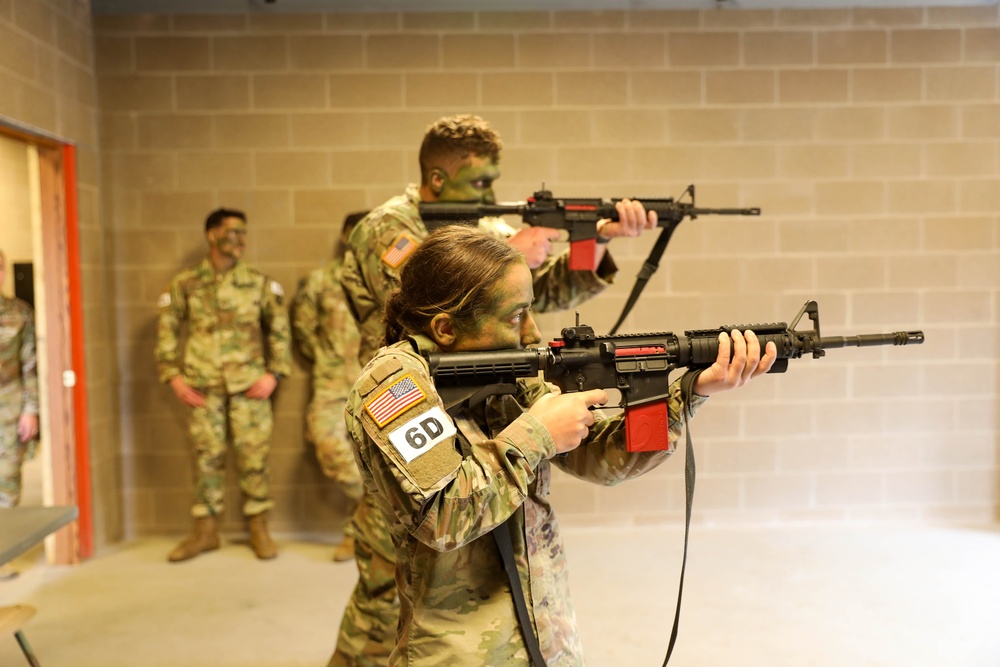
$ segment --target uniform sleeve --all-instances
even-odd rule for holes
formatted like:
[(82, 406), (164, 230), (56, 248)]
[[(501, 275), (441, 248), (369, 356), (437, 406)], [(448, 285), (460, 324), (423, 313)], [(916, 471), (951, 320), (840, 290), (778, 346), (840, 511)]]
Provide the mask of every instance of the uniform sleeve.
[[(675, 444), (682, 433), (682, 414), (684, 403), (681, 396), (680, 380), (671, 383), (668, 404), (668, 430), (669, 450), (650, 452), (627, 452), (624, 414), (600, 420), (591, 429), (588, 437), (581, 446), (572, 451), (554, 458), (553, 463), (564, 471), (576, 477), (607, 486), (611, 486), (646, 473), (664, 462), (675, 451)], [(695, 396), (691, 405), (692, 415), (707, 399)]]
[(157, 344), (155, 351), (155, 357), (159, 378), (162, 383), (167, 383), (182, 373), (182, 364), (180, 344), (180, 334), (182, 325), (186, 318), (186, 297), (179, 281), (175, 279), (159, 298), (158, 305)]
[(342, 278), (342, 285), (351, 313), (355, 320), (360, 337), (359, 352), (359, 363), (364, 364), (374, 356), (378, 349), (384, 336), (384, 327), (381, 304), (377, 303), (365, 283), (357, 259), (352, 251), (348, 251), (345, 257)]
[(362, 365), (372, 358), (381, 345), (385, 330), (382, 314), (383, 308), (390, 292), (399, 285), (399, 271), (409, 254), (416, 248), (420, 241), (400, 216), (390, 211), (379, 213), (377, 209), (354, 228), (349, 241), (350, 249), (345, 260), (342, 282), (353, 313), (357, 319), (361, 340), (359, 358)]
[(317, 295), (310, 276), (301, 281), (296, 293), (292, 308), (292, 316), (291, 320), (294, 342), (299, 352), (308, 360), (315, 361), (317, 348), (319, 344), (318, 334), (319, 324), (319, 312)]
[(267, 370), (273, 374), (287, 377), (291, 371), (291, 328), (287, 310), (284, 304), (284, 290), (278, 282), (266, 277), (262, 302), (262, 320), (266, 330), (266, 358)]
[(33, 414), (38, 414), (39, 410), (37, 367), (34, 314), (29, 308), (26, 313), (22, 334), (20, 353), (20, 360), (23, 392), (22, 413)]
[[(545, 428), (529, 414), (523, 414), (493, 438), (471, 442), (457, 432), (468, 425), (457, 425), (444, 411), (425, 369), (414, 366), (403, 367), (390, 356), (385, 361), (369, 367), (356, 385), (348, 413), (363, 465), (398, 522), (420, 542), (437, 551), (453, 550), (489, 532), (504, 521), (524, 502), (539, 463), (555, 454), (555, 445)], [(385, 399), (409, 381), (424, 396), (388, 421), (383, 421)]]
[(557, 255), (550, 256), (542, 266), (532, 272), (535, 300), (532, 307), (539, 312), (551, 312), (570, 308), (600, 293), (613, 282), (618, 270), (610, 254), (606, 251), (596, 271), (586, 271), (572, 270), (568, 269), (569, 249)]

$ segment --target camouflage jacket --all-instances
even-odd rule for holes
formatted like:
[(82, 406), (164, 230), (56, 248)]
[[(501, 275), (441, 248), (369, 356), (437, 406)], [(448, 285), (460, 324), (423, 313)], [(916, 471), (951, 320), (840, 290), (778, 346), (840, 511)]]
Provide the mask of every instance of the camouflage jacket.
[(313, 362), (312, 381), (314, 395), (321, 393), (346, 396), (358, 373), (359, 334), (341, 285), (342, 262), (338, 259), (330, 262), (324, 267), (311, 272), (301, 282), (296, 293), (292, 310), (292, 327), (297, 348), (304, 357)]
[[(160, 380), (165, 383), (180, 374), (191, 387), (224, 387), (229, 394), (243, 392), (266, 372), (287, 376), (291, 370), (290, 325), (280, 284), (241, 261), (225, 274), (218, 274), (206, 258), (196, 267), (179, 273), (159, 299), (158, 337), (155, 355)], [(182, 352), (181, 329), (187, 324), (187, 339)]]
[(0, 295), (0, 386), (5, 386), (15, 383), (20, 383), (22, 387), (22, 400), (16, 411), (11, 411), (14, 418), (23, 413), (37, 414), (39, 409), (38, 384), (36, 362), (34, 315), (30, 306), (20, 299), (7, 297)]
[[(610, 486), (647, 472), (667, 459), (671, 452), (627, 453), (623, 417), (599, 418), (582, 446), (558, 456), (548, 431), (525, 410), (550, 390), (540, 380), (520, 381), (518, 395), (491, 397), (481, 411), (452, 420), (446, 413), (429, 377), (426, 362), (414, 349), (435, 350), (431, 340), (419, 337), (385, 348), (363, 369), (348, 401), (347, 424), (356, 443), (365, 486), (391, 521), (401, 605), (397, 644), (388, 664), (412, 667), (494, 665), (529, 666), (529, 661), (513, 608), (510, 587), (490, 531), (511, 518), (514, 552), (521, 583), (547, 667), (582, 666), (583, 656), (569, 594), (566, 558), (555, 517), (548, 499), (552, 463), (573, 476)], [(682, 404), (678, 382), (673, 383), (669, 403), (671, 445), (679, 438)]]
[[(420, 199), (418, 186), (411, 184), (403, 195), (392, 198), (369, 213), (353, 230), (344, 264), (343, 285), (361, 333), (360, 361), (365, 363), (372, 358), (382, 343), (385, 329), (382, 319), (382, 308), (391, 290), (399, 285), (399, 272), (406, 258), (428, 234), (419, 214), (418, 206)], [(552, 256), (540, 267), (533, 271), (535, 300), (532, 307), (539, 313), (569, 308), (603, 291), (613, 281), (618, 269), (607, 251), (596, 272), (569, 270), (567, 252)], [(481, 219), (479, 227), (498, 235), (511, 236), (516, 232), (500, 218)]]

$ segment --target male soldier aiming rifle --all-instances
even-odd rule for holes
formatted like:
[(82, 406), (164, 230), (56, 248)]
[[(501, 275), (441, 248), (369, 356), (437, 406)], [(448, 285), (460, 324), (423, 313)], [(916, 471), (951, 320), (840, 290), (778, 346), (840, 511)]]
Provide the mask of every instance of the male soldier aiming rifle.
[[(440, 118), (427, 130), (419, 152), (421, 183), (408, 185), (404, 194), (391, 199), (375, 209), (352, 231), (342, 282), (361, 333), (360, 363), (366, 364), (382, 344), (385, 328), (381, 313), (390, 291), (399, 285), (399, 270), (428, 233), (418, 211), (419, 202), (495, 203), (493, 183), (499, 177), (500, 137), (483, 119), (469, 114)], [(385, 665), (394, 643), (399, 604), (396, 596), (394, 550), (388, 524), (368, 493), (351, 519), (360, 578), (343, 618), (331, 666)], [(614, 278), (618, 270), (604, 246), (613, 237), (634, 237), (657, 226), (656, 214), (647, 212), (640, 202), (625, 199), (615, 205), (619, 221), (601, 220), (594, 271), (570, 271), (567, 253), (550, 257), (551, 243), (560, 232), (542, 227), (528, 227), (516, 232), (499, 219), (481, 220), (478, 226), (505, 239), (524, 256), (532, 277), (535, 311), (549, 311), (569, 308), (601, 292)]]

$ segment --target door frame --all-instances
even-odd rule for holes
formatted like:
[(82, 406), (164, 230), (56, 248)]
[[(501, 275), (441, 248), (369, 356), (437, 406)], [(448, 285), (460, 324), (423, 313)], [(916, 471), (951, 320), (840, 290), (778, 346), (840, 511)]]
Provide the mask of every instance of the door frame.
[(40, 193), (41, 251), (46, 278), (45, 312), (47, 335), (47, 361), (48, 441), (51, 446), (51, 502), (56, 505), (74, 505), (78, 507), (78, 520), (56, 532), (52, 539), (52, 559), (55, 564), (72, 564), (93, 555), (93, 521), (82, 298), (79, 241), (76, 160), (76, 146), (70, 141), (0, 117), (0, 135), (36, 147), (38, 158), (38, 180)]

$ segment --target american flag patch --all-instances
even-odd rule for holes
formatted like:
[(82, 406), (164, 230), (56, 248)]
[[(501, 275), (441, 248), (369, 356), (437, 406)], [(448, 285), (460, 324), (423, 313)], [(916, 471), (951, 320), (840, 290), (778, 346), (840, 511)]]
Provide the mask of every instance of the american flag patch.
[(393, 268), (397, 268), (419, 244), (411, 237), (403, 232), (396, 240), (393, 244), (382, 256), (382, 261)]
[(410, 407), (419, 403), (426, 398), (425, 394), (410, 375), (407, 375), (374, 398), (365, 405), (366, 410), (380, 428)]

